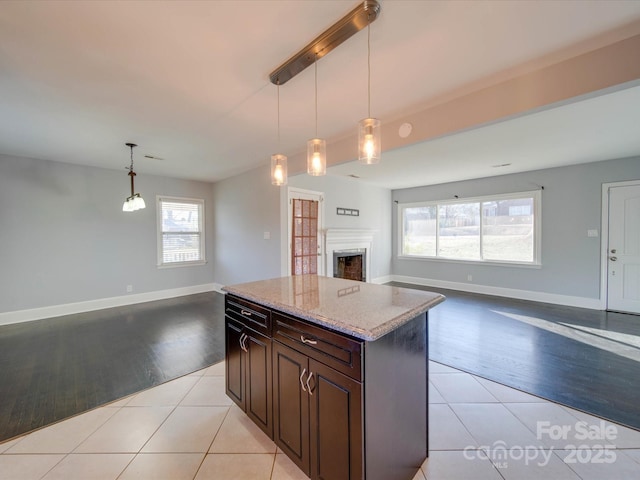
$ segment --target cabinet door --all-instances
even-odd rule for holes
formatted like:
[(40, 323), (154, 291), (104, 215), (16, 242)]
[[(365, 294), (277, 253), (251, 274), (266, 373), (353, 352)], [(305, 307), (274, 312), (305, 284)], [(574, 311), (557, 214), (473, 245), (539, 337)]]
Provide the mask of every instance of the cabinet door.
[(304, 355), (277, 342), (273, 342), (273, 379), (274, 441), (305, 474), (309, 476), (309, 396), (306, 390), (305, 382), (309, 374), (308, 358)]
[(241, 346), (241, 342), (243, 335), (243, 326), (239, 323), (226, 316), (225, 323), (225, 343), (226, 351), (225, 355), (226, 367), (226, 393), (241, 409), (246, 410), (245, 379), (245, 356)]
[(272, 410), (272, 388), (271, 354), (272, 340), (249, 329), (245, 329), (246, 339), (244, 343), (247, 350), (246, 357), (246, 413), (269, 437), (273, 439)]
[(312, 359), (308, 364), (313, 375), (309, 382), (311, 389), (309, 396), (310, 404), (310, 430), (311, 434), (310, 445), (311, 479), (342, 480), (359, 480), (363, 478), (362, 433), (362, 385), (331, 368)]

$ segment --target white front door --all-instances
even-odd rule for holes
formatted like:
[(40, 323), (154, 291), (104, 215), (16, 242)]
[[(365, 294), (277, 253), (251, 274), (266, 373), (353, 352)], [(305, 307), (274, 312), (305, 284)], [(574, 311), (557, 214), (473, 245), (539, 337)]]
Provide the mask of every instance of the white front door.
[(635, 185), (621, 186), (609, 188), (609, 217), (607, 263), (608, 276), (607, 289), (607, 309), (640, 314), (640, 183)]

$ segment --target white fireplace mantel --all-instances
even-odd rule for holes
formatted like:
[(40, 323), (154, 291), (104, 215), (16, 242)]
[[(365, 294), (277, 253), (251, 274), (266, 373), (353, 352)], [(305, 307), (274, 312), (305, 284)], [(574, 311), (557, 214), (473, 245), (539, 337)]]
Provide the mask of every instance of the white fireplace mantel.
[(370, 282), (371, 278), (371, 262), (373, 246), (373, 242), (375, 231), (367, 229), (354, 229), (328, 228), (323, 231), (325, 248), (324, 247), (325, 256), (324, 254), (326, 276), (333, 277), (333, 252), (336, 251), (354, 249), (366, 249), (366, 267), (365, 272), (366, 278), (366, 282)]

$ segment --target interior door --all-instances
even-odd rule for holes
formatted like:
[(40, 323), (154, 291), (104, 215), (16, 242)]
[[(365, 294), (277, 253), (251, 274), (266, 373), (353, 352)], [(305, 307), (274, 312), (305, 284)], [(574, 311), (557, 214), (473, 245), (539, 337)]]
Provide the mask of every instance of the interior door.
[(607, 309), (612, 310), (640, 314), (640, 184), (609, 188), (609, 217), (608, 260)]
[(319, 201), (299, 198), (293, 198), (292, 217), (292, 244), (291, 271), (292, 275), (313, 274), (318, 274), (318, 262), (320, 254), (320, 248), (318, 230), (319, 206)]

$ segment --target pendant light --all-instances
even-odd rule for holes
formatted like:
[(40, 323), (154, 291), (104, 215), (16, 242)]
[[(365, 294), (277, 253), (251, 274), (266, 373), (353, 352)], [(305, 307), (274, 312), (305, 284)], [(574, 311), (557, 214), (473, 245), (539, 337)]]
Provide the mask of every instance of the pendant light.
[(138, 145), (131, 143), (125, 143), (130, 149), (130, 156), (131, 162), (129, 167), (126, 167), (129, 171), (128, 175), (130, 176), (131, 190), (131, 196), (127, 197), (123, 205), (122, 212), (132, 212), (146, 207), (145, 203), (143, 199), (139, 193), (134, 193), (134, 178), (136, 174), (133, 169), (133, 148)]
[(314, 176), (321, 176), (326, 174), (326, 140), (318, 138), (318, 129), (317, 84), (317, 56), (316, 54), (314, 63), (315, 71), (315, 137), (307, 142), (307, 174)]
[(367, 60), (368, 68), (368, 118), (361, 120), (358, 124), (358, 158), (360, 163), (366, 165), (379, 163), (381, 156), (381, 123), (379, 119), (371, 118), (371, 87), (370, 48), (370, 23), (367, 27), (367, 42), (368, 56)]
[[(282, 154), (273, 154), (271, 157), (271, 183), (276, 186), (287, 185), (287, 157)], [(277, 143), (278, 151), (280, 148), (280, 102), (279, 91), (280, 85), (277, 83)]]

